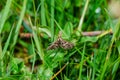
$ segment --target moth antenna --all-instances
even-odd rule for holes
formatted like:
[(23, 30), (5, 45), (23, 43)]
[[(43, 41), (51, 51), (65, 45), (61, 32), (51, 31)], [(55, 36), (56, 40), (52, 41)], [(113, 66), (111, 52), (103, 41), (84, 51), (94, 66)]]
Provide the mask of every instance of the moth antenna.
[(61, 38), (62, 34), (62, 31), (59, 31), (58, 38)]

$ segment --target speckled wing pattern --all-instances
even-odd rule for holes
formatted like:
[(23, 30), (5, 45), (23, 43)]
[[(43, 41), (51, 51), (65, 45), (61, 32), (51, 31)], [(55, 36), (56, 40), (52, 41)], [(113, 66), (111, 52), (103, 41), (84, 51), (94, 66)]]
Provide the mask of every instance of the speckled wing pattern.
[(73, 43), (71, 43), (67, 41), (66, 41), (61, 38), (60, 41), (60, 47), (64, 49), (69, 49), (73, 48), (74, 44), (73, 46)]
[(55, 49), (59, 48), (59, 43), (60, 45), (59, 40), (58, 40), (54, 42), (46, 49), (49, 50)]
[(73, 48), (74, 44), (73, 46), (73, 43), (71, 43), (62, 39), (61, 37), (58, 37), (57, 41), (53, 42), (48, 48), (48, 50), (56, 49), (61, 47), (61, 48), (65, 49), (69, 49)]

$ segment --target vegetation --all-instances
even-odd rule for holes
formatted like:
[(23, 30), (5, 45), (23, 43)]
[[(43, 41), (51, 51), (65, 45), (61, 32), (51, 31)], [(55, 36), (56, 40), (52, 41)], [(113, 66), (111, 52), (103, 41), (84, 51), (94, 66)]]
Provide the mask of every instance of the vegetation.
[[(108, 0), (0, 0), (0, 80), (120, 80), (120, 71), (119, 73), (120, 67), (119, 65), (120, 61), (120, 22), (119, 18), (113, 18), (108, 8), (109, 2)], [(90, 31), (93, 33), (86, 33)], [(59, 34), (60, 31), (63, 34)], [(52, 48), (48, 48), (51, 46), (52, 44)]]

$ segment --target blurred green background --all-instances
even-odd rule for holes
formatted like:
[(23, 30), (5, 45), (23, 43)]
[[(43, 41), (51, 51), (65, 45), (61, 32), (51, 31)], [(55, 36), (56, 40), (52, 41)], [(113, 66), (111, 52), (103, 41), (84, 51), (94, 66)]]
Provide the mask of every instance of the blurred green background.
[[(120, 14), (120, 9), (119, 11), (120, 4), (120, 0), (0, 0), (0, 80), (58, 80), (120, 80), (120, 71), (119, 73), (120, 65), (119, 67), (120, 59), (120, 18), (119, 20)], [(57, 41), (60, 30), (62, 33), (61, 38), (67, 42), (74, 44), (74, 47), (71, 49), (65, 49), (60, 47), (52, 50), (47, 50), (48, 47), (54, 44), (55, 41)], [(93, 32), (85, 35), (86, 32)], [(95, 30), (99, 34), (95, 35)], [(58, 44), (59, 47), (62, 44)]]

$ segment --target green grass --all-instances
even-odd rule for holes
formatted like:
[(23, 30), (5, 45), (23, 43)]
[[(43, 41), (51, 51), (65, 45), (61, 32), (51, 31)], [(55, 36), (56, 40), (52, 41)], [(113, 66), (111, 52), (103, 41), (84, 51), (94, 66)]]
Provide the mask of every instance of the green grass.
[[(18, 0), (1, 0), (0, 5), (0, 80), (22, 80), (20, 79), (27, 80), (48, 80), (52, 79), (57, 80), (119, 80), (120, 72), (119, 74), (120, 65), (119, 67), (120, 59), (120, 18), (113, 18), (108, 8), (109, 2), (106, 0), (67, 0), (22, 0), (24, 1)], [(56, 41), (59, 33), (61, 30), (63, 39), (74, 44), (74, 48), (66, 50), (62, 48), (58, 48), (53, 50), (46, 50), (54, 41)], [(82, 32), (86, 32), (89, 31), (106, 31), (100, 35), (92, 36), (86, 36), (82, 35)], [(26, 37), (19, 36), (23, 33), (27, 33), (32, 34), (31, 38), (28, 34)], [(113, 34), (108, 34), (112, 28)]]

